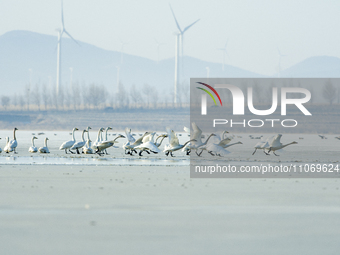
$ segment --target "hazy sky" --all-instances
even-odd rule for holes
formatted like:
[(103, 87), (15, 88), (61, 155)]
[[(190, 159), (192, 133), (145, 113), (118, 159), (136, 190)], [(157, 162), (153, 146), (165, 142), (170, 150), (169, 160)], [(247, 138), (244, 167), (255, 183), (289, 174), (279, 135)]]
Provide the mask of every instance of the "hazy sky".
[[(170, 1), (182, 29), (199, 18), (202, 19), (185, 33), (184, 54), (201, 59), (214, 62), (222, 62), (222, 52), (216, 49), (223, 47), (228, 38), (228, 53), (230, 58), (225, 62), (261, 74), (271, 75), (277, 71), (278, 61), (277, 46), (283, 54), (288, 54), (282, 60), (282, 70), (311, 56), (324, 55), (340, 57), (340, 14), (340, 1), (292, 0), (264, 0), (260, 1), (242, 0), (217, 1), (213, 0), (173, 0), (169, 1), (157, 0), (136, 1), (132, 0), (117, 1), (107, 0), (64, 0), (64, 12), (65, 26), (71, 35), (78, 40), (106, 49), (120, 51), (121, 41), (129, 43), (123, 49), (127, 53), (157, 60), (157, 49), (155, 39), (166, 44), (161, 47), (160, 53), (161, 59), (173, 57), (175, 50), (175, 36), (176, 26), (169, 7)], [(0, 14), (1, 20), (0, 35), (12, 30), (27, 30), (56, 36), (55, 28), (60, 27), (60, 0), (0, 0)]]

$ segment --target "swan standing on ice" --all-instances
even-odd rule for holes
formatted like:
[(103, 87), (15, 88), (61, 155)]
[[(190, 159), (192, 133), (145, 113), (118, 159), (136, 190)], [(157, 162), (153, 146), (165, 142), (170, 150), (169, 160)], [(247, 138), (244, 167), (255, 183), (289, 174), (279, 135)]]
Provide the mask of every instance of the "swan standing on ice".
[(32, 139), (32, 146), (27, 150), (31, 153), (36, 153), (38, 150), (36, 146), (35, 148), (34, 141), (35, 139), (39, 139), (37, 137), (33, 136)]
[(135, 149), (140, 149), (139, 156), (142, 156), (142, 152), (145, 151), (149, 154), (150, 154), (149, 150), (150, 151), (156, 154), (160, 152), (161, 152), (157, 146), (155, 145), (154, 140), (154, 136), (156, 133), (155, 131), (147, 136), (146, 135), (142, 141), (143, 143), (135, 147)]
[(91, 141), (92, 143), (91, 139), (90, 141), (89, 130), (92, 128), (88, 126), (86, 130), (87, 134), (87, 139), (85, 144), (82, 149), (82, 153), (88, 154), (92, 154), (93, 152), (93, 150), (91, 148)]
[(4, 148), (4, 152), (7, 153), (14, 151), (13, 150), (9, 145), (9, 137), (6, 137), (5, 140), (6, 140), (6, 144)]
[(79, 150), (79, 149), (83, 147), (85, 145), (84, 134), (84, 133), (88, 131), (84, 130), (82, 132), (82, 141), (74, 143), (72, 147), (71, 146), (70, 150), (76, 150), (78, 155), (79, 153), (80, 155)]
[(46, 137), (44, 141), (44, 147), (41, 147), (37, 150), (41, 153), (50, 153), (50, 152), (47, 146), (47, 140), (50, 140)]
[(171, 157), (174, 157), (172, 153), (175, 151), (179, 150), (185, 147), (188, 143), (192, 142), (196, 142), (196, 140), (194, 139), (192, 139), (183, 144), (184, 145), (179, 144), (179, 140), (175, 132), (169, 128), (167, 126), (167, 131), (169, 139), (169, 144), (165, 145), (163, 152), (165, 152), (165, 154), (167, 157), (170, 153)]
[(101, 140), (101, 133), (104, 129), (103, 127), (99, 129), (98, 132), (96, 141), (93, 143), (91, 148), (93, 149), (97, 149), (95, 148), (100, 144)]
[[(108, 141), (108, 137), (106, 136), (108, 136), (107, 132), (108, 134), (108, 130), (112, 130), (112, 128), (111, 127), (107, 127), (105, 130), (105, 140), (102, 139), (102, 142), (107, 142)], [(106, 152), (108, 151), (106, 149), (104, 150), (106, 155), (110, 155)]]
[(16, 148), (18, 144), (16, 138), (16, 131), (18, 130), (15, 126), (13, 133), (13, 140), (11, 140), (8, 144), (8, 145), (10, 149), (10, 151), (14, 151), (15, 155), (16, 153), (17, 155)]
[(292, 142), (284, 145), (280, 142), (280, 140), (282, 136), (282, 134), (277, 134), (279, 135), (276, 135), (272, 141), (271, 141), (269, 145), (269, 149), (268, 153), (270, 153), (272, 151), (275, 156), (280, 156), (274, 153), (276, 152), (274, 151), (279, 150), (283, 148), (292, 144), (297, 144), (297, 142), (295, 141)]
[(76, 142), (74, 134), (77, 129), (78, 131), (78, 128), (73, 128), (72, 132), (72, 136), (73, 140), (67, 141), (62, 144), (59, 149), (60, 150), (65, 150), (66, 155), (67, 153), (67, 149), (68, 149), (70, 153), (74, 154), (75, 153), (70, 150), (70, 149), (75, 143)]
[(86, 142), (86, 143), (83, 148), (83, 153), (86, 154), (93, 154), (93, 151), (91, 147), (91, 141), (89, 138)]

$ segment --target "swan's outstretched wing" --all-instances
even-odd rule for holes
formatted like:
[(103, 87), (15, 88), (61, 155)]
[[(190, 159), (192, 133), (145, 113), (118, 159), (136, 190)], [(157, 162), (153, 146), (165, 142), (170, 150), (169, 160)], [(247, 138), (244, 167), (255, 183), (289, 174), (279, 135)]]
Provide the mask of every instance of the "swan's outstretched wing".
[(169, 128), (167, 128), (167, 131), (169, 139), (169, 143), (171, 147), (175, 147), (179, 145), (179, 140), (174, 131)]
[(142, 144), (143, 138), (151, 133), (149, 132), (145, 132), (143, 136), (139, 138), (132, 144), (130, 145), (133, 147), (137, 146), (141, 144)]
[(197, 140), (200, 144), (201, 140), (202, 130), (200, 130), (200, 129), (196, 124), (195, 122), (192, 122), (193, 131), (194, 131), (192, 136), (191, 137), (191, 138)]
[(270, 142), (268, 142), (270, 147), (275, 147), (273, 148), (281, 146), (281, 144), (280, 140), (282, 136), (281, 134), (276, 134), (278, 135), (274, 136)]
[(153, 137), (155, 133), (151, 133), (149, 134), (144, 136), (142, 140), (142, 143), (148, 143), (146, 142), (152, 141)]
[(232, 139), (231, 140), (228, 136), (228, 138), (226, 138), (220, 141), (218, 145), (222, 147), (223, 147), (229, 143)]
[(125, 130), (126, 136), (128, 140), (130, 143), (134, 143), (135, 142), (135, 138), (131, 135), (131, 129), (130, 129), (126, 127)]

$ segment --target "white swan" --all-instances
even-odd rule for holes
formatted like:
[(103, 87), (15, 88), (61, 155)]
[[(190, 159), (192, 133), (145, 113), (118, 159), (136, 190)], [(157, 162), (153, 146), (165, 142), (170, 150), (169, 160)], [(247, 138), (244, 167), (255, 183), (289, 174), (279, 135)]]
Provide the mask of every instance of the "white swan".
[[(1, 146), (0, 148), (0, 154), (2, 151)], [(1, 137), (0, 139), (1, 141)]]
[(65, 150), (66, 155), (67, 153), (67, 149), (73, 154), (75, 153), (70, 150), (70, 149), (75, 143), (76, 142), (74, 134), (75, 131), (79, 129), (77, 128), (73, 128), (72, 132), (72, 136), (73, 140), (67, 141), (62, 144), (59, 149), (60, 150)]
[(83, 148), (83, 153), (86, 154), (93, 154), (93, 151), (91, 147), (91, 141), (89, 138), (86, 142), (85, 146)]
[(213, 156), (220, 156), (220, 157), (228, 155), (230, 152), (218, 144), (212, 143), (207, 144), (204, 148), (204, 149), (208, 151), (209, 154)]
[[(160, 135), (156, 138), (155, 145), (159, 148), (165, 138), (169, 136), (167, 134), (163, 134), (161, 135)], [(157, 142), (159, 138), (161, 138), (160, 142)]]
[(115, 141), (119, 138), (124, 138), (126, 137), (122, 135), (118, 135), (117, 137), (112, 140), (108, 141), (101, 142), (101, 143), (96, 146), (96, 150), (95, 153), (97, 153), (99, 155), (103, 155), (104, 153), (102, 151), (114, 145), (114, 143), (119, 143)]
[(108, 130), (112, 130), (112, 128), (111, 127), (107, 127), (105, 130), (105, 141), (108, 141), (108, 136), (107, 138), (108, 134), (107, 135), (108, 131)]
[(218, 156), (224, 156), (230, 153), (226, 148), (238, 144), (242, 144), (242, 142), (237, 142), (230, 144), (229, 144), (233, 137), (226, 137), (225, 134), (230, 132), (226, 131), (223, 131), (220, 135), (221, 136), (216, 135), (214, 138), (214, 141), (210, 142), (205, 146), (200, 147), (202, 150), (202, 152), (200, 154), (204, 151), (203, 150), (207, 150), (209, 154), (210, 154), (213, 156), (217, 155)]
[(82, 132), (82, 141), (74, 143), (70, 149), (71, 150), (76, 150), (78, 155), (79, 153), (80, 155), (79, 150), (79, 149), (83, 147), (85, 145), (84, 134), (84, 133), (88, 131), (84, 130)]
[(152, 133), (144, 137), (142, 141), (143, 143), (133, 148), (136, 149), (140, 149), (139, 156), (142, 156), (142, 152), (145, 151), (149, 154), (150, 154), (149, 150), (150, 151), (156, 154), (160, 152), (161, 152), (157, 146), (155, 144), (154, 140), (154, 136), (156, 133), (157, 132), (152, 132)]
[(50, 140), (46, 137), (44, 141), (44, 147), (41, 147), (37, 150), (41, 153), (50, 153), (50, 152), (47, 146), (47, 140)]
[(88, 154), (92, 154), (93, 152), (93, 150), (91, 148), (91, 144), (92, 146), (91, 142), (92, 142), (89, 135), (89, 130), (92, 128), (88, 126), (86, 130), (87, 134), (87, 139), (85, 144), (82, 148), (82, 153)]
[[(112, 130), (112, 128), (111, 127), (107, 127), (105, 130), (105, 140), (102, 139), (101, 143), (102, 142), (107, 142), (108, 140), (108, 136), (107, 138), (108, 134), (107, 135), (108, 131), (108, 130)], [(110, 155), (106, 152), (108, 151), (106, 149), (104, 150), (106, 155)]]
[(131, 154), (131, 150), (130, 145), (131, 145), (136, 141), (134, 137), (131, 134), (131, 128), (130, 130), (127, 126), (125, 129), (126, 139), (127, 137), (127, 142), (122, 145), (124, 146), (122, 146), (125, 151), (125, 154)]
[(279, 150), (283, 148), (292, 144), (297, 144), (297, 142), (295, 141), (292, 142), (284, 145), (280, 142), (280, 140), (282, 136), (282, 134), (279, 134), (275, 136), (273, 140), (269, 143), (269, 149), (268, 153), (270, 153), (272, 151), (275, 156), (280, 156), (274, 153), (276, 152), (274, 151)]
[(212, 133), (209, 136), (203, 144), (201, 137), (202, 137), (202, 130), (197, 126), (195, 122), (192, 122), (193, 132), (193, 136), (192, 134), (191, 138), (196, 141), (190, 143), (190, 147), (191, 151), (193, 149), (195, 150), (197, 155), (200, 156), (203, 151), (203, 149), (198, 155), (197, 150), (198, 149), (201, 147), (206, 145), (211, 137), (216, 135)]
[(270, 149), (270, 147), (269, 143), (273, 140), (275, 136), (271, 136), (266, 139), (262, 137), (260, 142), (257, 143), (254, 147), (255, 149), (253, 153), (251, 154), (254, 155), (258, 149), (262, 149), (265, 154), (268, 155), (270, 154), (265, 151)]
[(136, 147), (142, 144), (143, 143), (143, 139), (151, 133), (149, 132), (145, 132), (143, 135), (134, 142), (130, 144), (125, 144), (125, 148), (127, 148), (129, 150), (127, 154), (131, 155), (132, 157), (134, 151), (137, 155), (137, 151), (135, 150), (135, 146)]
[(8, 153), (13, 151), (13, 150), (9, 145), (9, 137), (6, 137), (5, 140), (6, 140), (6, 144), (4, 148), (4, 152)]
[(35, 139), (39, 139), (37, 137), (33, 136), (32, 139), (32, 145), (33, 146), (29, 147), (28, 151), (31, 153), (36, 153), (38, 150), (36, 146), (35, 148), (34, 141)]
[(97, 149), (95, 148), (100, 144), (101, 140), (101, 133), (104, 129), (103, 127), (99, 129), (98, 132), (96, 141), (93, 143), (91, 148), (93, 149)]
[(16, 150), (16, 148), (18, 144), (16, 138), (16, 131), (18, 130), (15, 126), (13, 133), (13, 140), (9, 141), (8, 145), (11, 151), (14, 151), (15, 155), (17, 153)]
[(172, 153), (185, 147), (188, 143), (192, 142), (196, 142), (195, 138), (188, 141), (182, 145), (179, 142), (179, 140), (175, 132), (168, 127), (167, 126), (167, 131), (169, 140), (169, 144), (165, 145), (163, 152), (165, 152), (165, 154), (167, 157), (170, 153), (171, 157), (174, 157)]

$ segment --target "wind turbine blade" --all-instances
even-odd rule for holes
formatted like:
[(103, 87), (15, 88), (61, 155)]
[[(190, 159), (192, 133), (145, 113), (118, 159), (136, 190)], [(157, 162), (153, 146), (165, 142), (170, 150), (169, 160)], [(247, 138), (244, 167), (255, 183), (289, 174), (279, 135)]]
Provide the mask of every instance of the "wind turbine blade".
[(62, 27), (62, 31), (64, 28), (64, 23), (63, 8), (63, 1), (61, 0), (61, 17)]
[(176, 18), (172, 8), (170, 4), (169, 3), (170, 8), (176, 23), (177, 27), (182, 34), (184, 31), (182, 33), (182, 31)]
[(197, 20), (190, 25), (185, 28), (184, 27), (183, 33), (186, 31), (196, 23), (201, 19), (199, 19)]
[(66, 30), (62, 31), (64, 32), (76, 43), (80, 46), (80, 44), (69, 34)]

